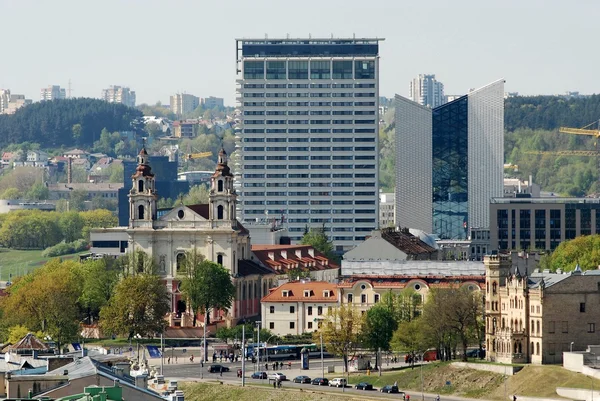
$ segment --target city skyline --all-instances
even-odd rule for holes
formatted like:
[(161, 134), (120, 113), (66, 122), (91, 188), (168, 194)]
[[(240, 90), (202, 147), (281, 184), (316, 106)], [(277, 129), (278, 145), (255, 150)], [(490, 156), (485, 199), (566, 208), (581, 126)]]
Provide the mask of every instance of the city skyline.
[[(357, 1), (305, 2), (303, 7), (293, 10), (294, 19), (286, 18), (291, 13), (286, 3), (261, 0), (251, 3), (236, 1), (205, 3), (183, 1), (171, 12), (177, 14), (179, 30), (177, 41), (164, 33), (168, 27), (159, 17), (169, 13), (163, 2), (147, 1), (142, 8), (135, 3), (108, 1), (93, 5), (67, 0), (56, 3), (0, 1), (0, 9), (7, 32), (20, 32), (17, 40), (7, 41), (3, 49), (13, 62), (0, 66), (0, 87), (33, 99), (39, 98), (40, 88), (53, 84), (66, 88), (71, 79), (74, 97), (99, 97), (102, 89), (114, 84), (129, 87), (137, 92), (139, 103), (168, 103), (170, 95), (183, 91), (201, 96), (223, 97), (227, 105), (235, 104), (235, 56), (233, 48), (235, 38), (262, 37), (277, 38), (316, 37), (385, 37), (381, 50), (381, 95), (392, 98), (395, 92), (408, 96), (407, 85), (417, 74), (434, 73), (445, 85), (445, 93), (466, 93), (471, 88), (501, 77), (507, 80), (507, 90), (525, 95), (554, 94), (575, 91), (585, 94), (600, 92), (600, 83), (595, 80), (593, 52), (589, 63), (573, 62), (582, 54), (588, 54), (594, 32), (592, 26), (577, 23), (581, 16), (600, 11), (600, 5), (590, 1), (583, 1), (567, 5), (558, 1), (532, 1), (521, 4), (515, 1), (485, 4), (471, 0), (450, 4), (441, 1), (401, 3), (381, 1), (378, 8), (367, 8)], [(101, 21), (113, 19), (115, 15), (128, 22), (117, 29), (91, 29)], [(426, 14), (428, 28), (423, 35), (422, 18), (405, 18), (405, 16)], [(42, 30), (46, 19), (59, 21), (52, 30)], [(244, 15), (234, 24), (224, 24), (236, 15)], [(46, 60), (43, 69), (39, 68), (39, 59)], [(469, 68), (465, 69), (465, 60), (469, 60)], [(38, 12), (30, 13), (33, 6)]]

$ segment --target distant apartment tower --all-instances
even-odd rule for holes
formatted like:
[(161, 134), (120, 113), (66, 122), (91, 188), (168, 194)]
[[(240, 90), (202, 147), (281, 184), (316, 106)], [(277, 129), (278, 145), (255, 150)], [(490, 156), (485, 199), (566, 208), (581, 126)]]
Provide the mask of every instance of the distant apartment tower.
[(237, 135), (239, 159), (236, 169), (236, 186), (241, 193), (240, 216), (246, 221), (284, 216), (292, 241), (299, 241), (306, 227), (324, 228), (338, 251), (348, 250), (360, 242), (377, 226), (379, 197), (378, 190), (378, 155), (379, 41), (384, 39), (331, 39), (237, 39), (238, 101), (243, 114), (242, 127)]
[(32, 103), (32, 99), (26, 99), (24, 95), (15, 94), (11, 94), (10, 89), (0, 89), (0, 114), (13, 114), (20, 108), (24, 106)]
[(41, 95), (40, 99), (41, 101), (58, 99), (65, 99), (66, 97), (66, 90), (57, 85), (51, 85), (46, 88), (42, 88), (41, 91)]
[(211, 96), (207, 98), (202, 98), (202, 106), (206, 109), (212, 109), (216, 107), (221, 108), (225, 107), (224, 106), (224, 99)]
[(443, 105), (446, 101), (444, 94), (444, 85), (435, 79), (435, 74), (419, 74), (419, 76), (413, 79), (410, 84), (410, 91), (409, 98), (420, 105), (426, 106), (433, 108)]
[(135, 107), (136, 100), (136, 96), (135, 91), (131, 91), (128, 87), (115, 86), (111, 85), (108, 89), (102, 89), (101, 99), (106, 101), (110, 103), (120, 103), (130, 107)]
[(8, 89), (0, 89), (0, 114), (4, 114), (4, 111), (8, 108), (8, 104), (10, 100), (10, 90)]
[(176, 94), (170, 97), (170, 108), (172, 113), (179, 117), (192, 112), (199, 106), (200, 102), (200, 98), (190, 94)]
[(467, 239), (469, 227), (488, 228), (490, 223), (489, 212), (490, 199), (503, 196), (504, 110), (504, 80), (498, 80), (441, 106), (431, 109), (396, 94), (395, 120), (396, 128), (396, 226), (415, 228), (438, 235), (443, 239)]

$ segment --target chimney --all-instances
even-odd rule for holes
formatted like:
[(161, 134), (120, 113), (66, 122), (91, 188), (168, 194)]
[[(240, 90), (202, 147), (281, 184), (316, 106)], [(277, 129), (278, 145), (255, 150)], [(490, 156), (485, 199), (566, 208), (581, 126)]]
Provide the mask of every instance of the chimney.
[(73, 158), (69, 157), (67, 159), (67, 183), (70, 184), (72, 183), (72, 159)]

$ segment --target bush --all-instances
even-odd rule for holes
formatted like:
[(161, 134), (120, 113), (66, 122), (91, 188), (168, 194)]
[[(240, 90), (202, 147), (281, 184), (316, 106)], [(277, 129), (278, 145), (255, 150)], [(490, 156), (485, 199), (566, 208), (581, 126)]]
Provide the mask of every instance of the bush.
[(82, 251), (87, 249), (88, 245), (87, 241), (83, 239), (81, 239), (68, 243), (62, 242), (51, 247), (46, 248), (42, 253), (42, 257), (53, 257), (70, 254)]

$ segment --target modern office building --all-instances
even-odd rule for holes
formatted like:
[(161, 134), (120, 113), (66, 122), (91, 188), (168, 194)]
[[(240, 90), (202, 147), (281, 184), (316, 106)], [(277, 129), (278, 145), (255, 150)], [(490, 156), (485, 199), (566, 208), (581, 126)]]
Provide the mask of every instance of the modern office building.
[(51, 85), (46, 88), (42, 88), (41, 91), (41, 95), (40, 99), (41, 101), (58, 99), (65, 99), (66, 97), (66, 90), (57, 85)]
[(498, 80), (444, 105), (431, 109), (396, 94), (396, 226), (409, 227), (436, 234), (442, 239), (467, 239), (469, 227), (489, 227), (489, 199), (503, 196), (504, 80)]
[(393, 227), (395, 223), (395, 217), (394, 219), (395, 211), (395, 193), (379, 193), (379, 224), (380, 228)]
[(444, 85), (435, 79), (435, 74), (420, 74), (410, 82), (409, 97), (411, 100), (421, 105), (433, 108), (443, 105), (446, 101), (444, 94)]
[(185, 114), (189, 113), (193, 111), (199, 106), (200, 102), (200, 98), (190, 94), (178, 94), (180, 93), (170, 96), (170, 108), (172, 113), (181, 118)]
[(292, 241), (300, 240), (306, 227), (324, 227), (339, 251), (348, 250), (361, 241), (378, 225), (378, 155), (379, 43), (380, 39), (333, 39), (237, 39), (238, 102), (243, 114), (242, 128), (237, 135), (240, 160), (236, 171), (237, 187), (242, 199), (239, 216), (245, 221), (270, 216), (285, 216)]
[(135, 91), (131, 91), (128, 87), (115, 86), (111, 85), (108, 89), (102, 89), (101, 99), (106, 101), (110, 103), (120, 103), (130, 107), (135, 107), (136, 99), (136, 95)]
[(573, 239), (581, 235), (600, 234), (600, 199), (594, 198), (493, 198), (490, 204), (490, 238), (492, 250), (536, 250), (540, 251), (553, 250), (563, 241)]

